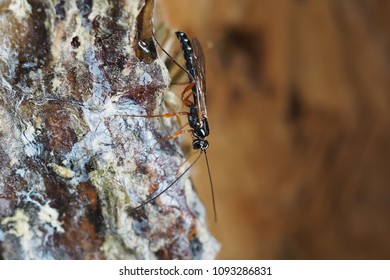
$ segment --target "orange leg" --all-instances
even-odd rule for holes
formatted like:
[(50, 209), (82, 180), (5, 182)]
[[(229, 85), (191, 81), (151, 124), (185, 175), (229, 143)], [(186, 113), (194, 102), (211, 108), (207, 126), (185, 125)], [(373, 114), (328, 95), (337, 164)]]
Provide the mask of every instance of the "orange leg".
[(134, 117), (151, 118), (156, 118), (160, 117), (169, 118), (176, 116), (188, 116), (189, 112), (188, 112), (182, 111), (184, 112), (174, 112), (162, 114), (156, 115), (132, 115), (128, 114), (118, 115), (113, 115), (116, 117), (120, 116), (125, 117)]
[(185, 96), (185, 93), (192, 89), (195, 85), (194, 81), (193, 83), (192, 81), (191, 83), (187, 85), (184, 89), (181, 94), (181, 98), (185, 106), (189, 107), (193, 104), (192, 103), (189, 99), (191, 95), (190, 93)]
[(182, 128), (187, 125), (186, 123), (183, 127), (177, 131), (171, 136), (167, 137), (164, 137), (160, 138), (154, 146), (153, 149), (155, 148), (157, 144), (161, 143), (163, 141), (168, 141), (172, 139), (176, 138), (182, 134), (186, 133), (190, 133), (194, 130), (192, 129), (185, 130), (183, 129)]
[(189, 84), (188, 81), (184, 81), (186, 82), (171, 82), (170, 85), (177, 86), (182, 86), (186, 85), (187, 86)]
[[(125, 117), (134, 117), (153, 118), (162, 117), (166, 118), (170, 118), (176, 116), (188, 116), (190, 112), (181, 111), (183, 112), (174, 112), (162, 114), (154, 115), (133, 115), (129, 114), (117, 115), (113, 115), (116, 117), (120, 116)], [(193, 88), (195, 84), (196, 83), (192, 82), (186, 86), (181, 94), (181, 98), (185, 106), (189, 107), (193, 104), (189, 99), (191, 95), (190, 93), (185, 96), (185, 94)]]
[(177, 131), (171, 136), (169, 137), (164, 137), (158, 140), (160, 141), (158, 142), (163, 141), (167, 141), (175, 138), (182, 134), (186, 133), (190, 133), (194, 130), (192, 129), (185, 130), (181, 129)]
[(184, 127), (190, 124), (188, 122), (186, 123), (180, 127), (180, 130), (183, 130)]

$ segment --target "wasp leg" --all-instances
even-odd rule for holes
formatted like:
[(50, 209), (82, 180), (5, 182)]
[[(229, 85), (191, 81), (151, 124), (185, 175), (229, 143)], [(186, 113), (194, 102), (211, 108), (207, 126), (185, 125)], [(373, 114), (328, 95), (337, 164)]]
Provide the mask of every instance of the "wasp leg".
[(193, 129), (183, 130), (185, 129), (181, 129), (177, 131), (173, 134), (174, 135), (168, 137), (164, 137), (158, 140), (160, 141), (158, 142), (163, 141), (168, 141), (177, 137), (181, 135), (181, 134), (188, 133), (192, 133)]
[(168, 141), (178, 137), (179, 136), (185, 133), (192, 133), (193, 129), (182, 129), (188, 124), (185, 124), (182, 128), (176, 131), (173, 135), (168, 137), (164, 137), (160, 138), (154, 146), (153, 149), (157, 146), (156, 145), (164, 141)]
[(151, 118), (156, 118), (160, 117), (169, 118), (176, 116), (188, 116), (189, 112), (188, 112), (182, 111), (184, 112), (172, 112), (163, 114), (153, 115), (135, 115), (127, 114), (113, 115), (116, 117), (121, 117), (119, 116), (126, 117), (134, 117)]
[(192, 89), (195, 85), (195, 84), (196, 83), (192, 82), (185, 87), (181, 94), (181, 98), (185, 106), (190, 107), (193, 103), (189, 99), (191, 95), (191, 93), (188, 93), (186, 97), (185, 94)]

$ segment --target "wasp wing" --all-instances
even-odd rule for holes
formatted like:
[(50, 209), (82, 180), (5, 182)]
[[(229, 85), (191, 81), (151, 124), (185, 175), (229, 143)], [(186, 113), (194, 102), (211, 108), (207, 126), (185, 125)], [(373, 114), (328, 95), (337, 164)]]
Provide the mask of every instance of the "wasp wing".
[(203, 50), (201, 44), (197, 38), (193, 38), (192, 43), (194, 54), (195, 67), (196, 75), (195, 80), (197, 95), (197, 103), (199, 107), (199, 113), (202, 115), (198, 117), (200, 121), (204, 118), (207, 118), (206, 97), (206, 85), (205, 62), (205, 58)]

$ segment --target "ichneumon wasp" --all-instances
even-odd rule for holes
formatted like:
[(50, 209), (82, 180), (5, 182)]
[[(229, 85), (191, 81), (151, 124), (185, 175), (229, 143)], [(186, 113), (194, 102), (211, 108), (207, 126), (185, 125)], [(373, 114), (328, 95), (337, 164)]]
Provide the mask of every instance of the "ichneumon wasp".
[[(187, 116), (190, 129), (181, 129), (177, 131), (171, 136), (159, 140), (169, 140), (175, 138), (184, 133), (191, 133), (193, 138), (192, 143), (192, 149), (201, 151), (196, 159), (167, 187), (162, 191), (152, 196), (142, 203), (130, 211), (135, 211), (154, 200), (167, 191), (177, 183), (195, 164), (204, 153), (207, 168), (212, 197), (214, 216), (216, 222), (217, 216), (215, 203), (215, 199), (213, 186), (208, 159), (206, 151), (210, 145), (206, 139), (209, 134), (209, 130), (206, 101), (205, 63), (205, 57), (200, 42), (195, 38), (191, 41), (184, 32), (177, 31), (176, 35), (180, 43), (186, 67), (181, 66), (169, 53), (168, 54), (156, 39), (155, 41), (167, 56), (180, 68), (187, 73), (189, 79), (189, 83), (184, 89), (181, 94), (181, 98), (184, 105), (189, 108), (189, 112), (175, 112), (158, 115), (121, 115), (124, 116), (150, 118), (164, 117), (168, 118), (176, 116)], [(192, 102), (190, 99), (192, 94)]]

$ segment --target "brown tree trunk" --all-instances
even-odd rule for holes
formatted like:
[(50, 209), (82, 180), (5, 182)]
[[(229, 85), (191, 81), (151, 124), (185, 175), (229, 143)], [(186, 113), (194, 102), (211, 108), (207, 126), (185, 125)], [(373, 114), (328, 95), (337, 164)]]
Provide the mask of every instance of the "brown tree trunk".
[[(207, 59), (208, 112), (211, 130), (208, 153), (213, 169), (213, 176), (219, 210), (219, 222), (213, 230), (222, 242), (221, 258), (269, 258), (390, 259), (390, 253), (390, 125), (390, 2), (377, 0), (342, 1), (338, 0), (284, 0), (278, 1), (238, 0), (170, 0), (163, 2), (170, 6), (169, 12), (173, 26), (178, 26), (192, 36), (198, 36), (202, 42), (212, 42), (212, 48), (204, 48)], [(206, 184), (208, 179), (199, 177), (196, 181)]]

